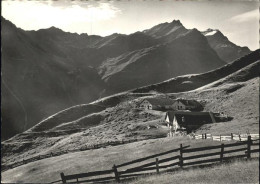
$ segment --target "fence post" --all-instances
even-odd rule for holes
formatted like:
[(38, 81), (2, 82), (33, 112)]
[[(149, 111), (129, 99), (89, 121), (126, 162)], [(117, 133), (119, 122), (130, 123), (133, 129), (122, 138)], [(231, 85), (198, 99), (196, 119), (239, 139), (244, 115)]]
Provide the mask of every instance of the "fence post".
[(224, 151), (224, 144), (222, 142), (221, 147), (220, 160), (221, 163), (223, 161)]
[(115, 176), (116, 181), (119, 182), (120, 182), (120, 180), (119, 173), (118, 173), (116, 165), (114, 165), (112, 169), (113, 169)]
[(202, 133), (202, 139), (204, 139), (204, 135)]
[(221, 134), (220, 136), (220, 143), (221, 141)]
[(247, 147), (247, 158), (251, 158), (251, 136), (248, 136)]
[(233, 140), (233, 133), (231, 133), (231, 140)]
[(205, 132), (205, 139), (207, 139), (207, 134)]
[(62, 183), (66, 183), (66, 181), (64, 173), (63, 172), (61, 173), (60, 174), (61, 177)]
[(158, 175), (159, 173), (159, 160), (160, 159), (156, 158), (156, 171)]
[(183, 165), (183, 148), (181, 143), (180, 145), (180, 152), (179, 161), (179, 165), (182, 169)]
[(249, 137), (250, 133), (249, 130), (247, 128), (247, 134)]
[(241, 135), (239, 133), (239, 141), (241, 141)]

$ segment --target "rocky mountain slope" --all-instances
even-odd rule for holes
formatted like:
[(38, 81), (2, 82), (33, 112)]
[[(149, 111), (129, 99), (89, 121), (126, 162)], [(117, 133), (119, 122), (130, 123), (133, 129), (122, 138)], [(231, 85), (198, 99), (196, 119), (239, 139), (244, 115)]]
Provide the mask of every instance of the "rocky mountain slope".
[[(251, 52), (248, 47), (241, 47), (233, 43), (224, 35), (222, 34), (220, 30), (214, 29), (210, 29), (210, 28), (205, 31), (200, 32), (207, 38), (207, 39), (212, 49), (214, 49), (222, 60), (227, 62), (231, 62)], [(142, 31), (146, 34), (153, 37), (158, 39), (164, 42), (169, 42), (184, 34), (186, 34), (189, 30), (185, 28), (179, 20), (173, 20), (172, 22), (168, 23), (168, 22), (157, 25), (149, 29)]]
[[(67, 109), (53, 115), (34, 126), (26, 132), (19, 134), (8, 140), (2, 142), (3, 164), (8, 164), (39, 155), (43, 155), (52, 152), (80, 150), (98, 144), (109, 146), (112, 142), (133, 141), (162, 137), (166, 136), (168, 130), (164, 121), (165, 113), (151, 110), (136, 109), (135, 104), (146, 98), (181, 98), (194, 99), (203, 103), (205, 111), (222, 112), (233, 118), (231, 121), (225, 122), (215, 123), (201, 127), (197, 132), (219, 134), (219, 132), (226, 133), (235, 133), (249, 131), (256, 134), (259, 130), (259, 109), (258, 105), (259, 97), (259, 85), (260, 49), (254, 52), (221, 68), (205, 73), (192, 76), (183, 76), (172, 79), (170, 81), (182, 79), (185, 81), (190, 78), (194, 85), (194, 90), (190, 91), (182, 89), (177, 90), (173, 87), (168, 89), (162, 85), (168, 86), (168, 82), (160, 83), (160, 89), (167, 89), (167, 93), (158, 92), (158, 86), (154, 85), (154, 91), (158, 93), (152, 93), (129, 91), (101, 99), (89, 104), (78, 105)], [(208, 78), (213, 79), (215, 81), (208, 80)], [(176, 83), (173, 86), (179, 87)], [(192, 80), (193, 78), (198, 80)]]
[[(97, 72), (94, 68), (77, 64), (72, 58), (68, 57), (64, 46), (51, 42), (51, 36), (49, 42), (46, 40), (42, 43), (43, 36), (38, 36), (42, 39), (35, 38), (33, 33), (29, 35), (24, 31), (15, 27), (11, 22), (3, 20), (2, 23), (2, 80), (1, 84), (2, 94), (2, 137), (7, 137), (11, 136), (15, 133), (24, 131), (32, 126), (43, 118), (70, 106), (85, 102), (89, 102), (95, 99), (99, 98), (99, 93), (106, 88), (106, 84), (102, 81)], [(61, 31), (64, 35), (58, 35), (67, 37), (67, 35)], [(49, 37), (45, 35), (45, 40)]]
[[(212, 47), (207, 39), (200, 32), (195, 29), (191, 30), (186, 29), (180, 22), (175, 20), (169, 23), (160, 24), (142, 32), (138, 32), (128, 35), (118, 34), (114, 34), (104, 37), (93, 35), (71, 33), (65, 32), (57, 28), (53, 27), (36, 31), (24, 31), (2, 17), (1, 20), (2, 30), (1, 34), (2, 38), (2, 131), (2, 138), (6, 139), (33, 126), (43, 119), (61, 110), (77, 104), (88, 103), (101, 97), (109, 95), (130, 89), (163, 81), (169, 78), (185, 74), (204, 72), (221, 66), (226, 63), (219, 56), (222, 54), (216, 52), (218, 47)], [(240, 47), (233, 48), (235, 53)]]
[(207, 41), (201, 33), (195, 29), (189, 31), (185, 34), (168, 43), (162, 45), (158, 45), (148, 48), (126, 53), (115, 58), (110, 58), (102, 63), (102, 64), (99, 68), (99, 73), (104, 81), (113, 89), (119, 91), (128, 90), (137, 87), (165, 80), (169, 78), (185, 74), (196, 73), (200, 73), (208, 71), (224, 65), (225, 63), (220, 59), (213, 49), (209, 46)]
[(179, 20), (173, 20), (172, 22), (168, 23), (168, 22), (157, 25), (149, 29), (143, 31), (143, 33), (147, 34), (148, 35), (166, 42), (169, 42), (177, 38), (177, 37), (182, 35), (188, 32), (189, 30), (185, 28)]
[(251, 52), (248, 47), (241, 47), (229, 41), (227, 37), (222, 34), (219, 30), (207, 29), (206, 31), (202, 32), (207, 39), (211, 47), (215, 50), (222, 60), (223, 60), (227, 62), (231, 62)]

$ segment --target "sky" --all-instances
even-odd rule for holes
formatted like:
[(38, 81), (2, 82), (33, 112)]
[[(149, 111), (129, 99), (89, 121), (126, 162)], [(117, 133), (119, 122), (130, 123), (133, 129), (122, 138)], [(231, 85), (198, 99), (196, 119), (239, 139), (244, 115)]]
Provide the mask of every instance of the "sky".
[(2, 16), (16, 25), (16, 26), (25, 30), (35, 30), (48, 28), (52, 26), (59, 28), (67, 32), (86, 33), (90, 35), (97, 35), (106, 36), (115, 33), (129, 34), (151, 28), (159, 23), (170, 22), (174, 20), (180, 20), (183, 25), (189, 29), (196, 28), (201, 31), (203, 31), (209, 28), (218, 29), (234, 43), (241, 46), (247, 46), (252, 50), (259, 49), (259, 2), (255, 1), (245, 1), (241, 0), (231, 1), (206, 1), (208, 0), (192, 1), (156, 0), (122, 0), (118, 1), (104, 0), (97, 1), (85, 0), (59, 0), (55, 1), (45, 0), (39, 1), (17, 0), (13, 1), (9, 0), (2, 0)]

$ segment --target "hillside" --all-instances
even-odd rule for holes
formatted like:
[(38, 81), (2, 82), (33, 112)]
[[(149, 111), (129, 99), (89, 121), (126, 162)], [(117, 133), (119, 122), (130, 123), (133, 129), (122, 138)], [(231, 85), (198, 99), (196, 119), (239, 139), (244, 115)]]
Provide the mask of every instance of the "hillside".
[[(42, 119), (50, 115), (67, 107), (84, 102), (89, 102), (95, 99), (99, 98), (99, 94), (106, 86), (99, 76), (96, 70), (87, 66), (81, 67), (70, 58), (61, 52), (57, 52), (53, 47), (58, 47), (60, 46), (50, 41), (48, 45), (40, 44), (41, 40), (30, 37), (27, 32), (17, 28), (10, 22), (2, 19), (2, 80), (1, 86), (2, 92), (2, 138), (6, 138), (11, 136), (18, 132), (24, 131), (34, 125)], [(53, 48), (54, 52), (50, 52)]]
[[(24, 159), (39, 155), (43, 155), (52, 152), (80, 150), (97, 144), (105, 146), (109, 146), (112, 142), (133, 141), (143, 140), (162, 137), (166, 137), (168, 130), (164, 121), (165, 113), (156, 111), (139, 109), (135, 107), (136, 103), (146, 98), (157, 98), (162, 97), (195, 99), (203, 103), (205, 111), (223, 112), (233, 119), (231, 121), (225, 122), (215, 123), (203, 126), (196, 131), (199, 133), (210, 133), (219, 135), (219, 131), (223, 134), (235, 133), (248, 131), (256, 134), (259, 130), (259, 109), (258, 105), (259, 97), (259, 81), (258, 77), (260, 61), (259, 60), (259, 50), (241, 59), (236, 61), (216, 70), (195, 76), (200, 79), (207, 79), (207, 76), (215, 76), (216, 81), (206, 83), (206, 80), (198, 80), (198, 84), (199, 88), (192, 91), (176, 92), (174, 88), (168, 89), (167, 94), (161, 93), (134, 93), (130, 91), (104, 98), (88, 104), (75, 106), (55, 114), (36, 125), (29, 130), (14, 137), (6, 141), (2, 142), (2, 160), (3, 164), (9, 164)], [(229, 73), (232, 67), (233, 72)], [(160, 83), (161, 87), (165, 83)], [(158, 91), (158, 87), (153, 89)], [(219, 79), (220, 76), (226, 76)], [(188, 77), (184, 75), (182, 78)]]
[[(182, 143), (187, 145), (191, 144), (189, 138), (181, 139), (176, 139), (176, 144), (172, 144), (172, 139), (167, 139), (147, 140), (123, 145), (115, 146), (109, 146), (105, 148), (90, 150), (83, 151), (72, 153), (65, 154), (57, 157), (53, 157), (42, 160), (37, 161), (3, 172), (2, 173), (2, 181), (6, 183), (13, 183), (17, 182), (22, 183), (34, 183), (38, 182), (45, 183), (55, 181), (60, 179), (60, 172), (75, 174), (77, 173), (88, 172), (96, 170), (111, 169), (113, 164), (118, 164), (138, 158), (158, 153), (179, 147), (179, 144)], [(193, 140), (194, 146), (198, 146), (202, 142), (194, 141)], [(208, 145), (213, 144), (208, 142)], [(96, 159), (89, 159), (94, 158)]]
[[(220, 30), (210, 29), (210, 28), (205, 31), (200, 32), (206, 37), (211, 48), (216, 51), (220, 58), (224, 61), (228, 63), (240, 58), (250, 53), (251, 52), (248, 47), (241, 47), (233, 43), (224, 35), (222, 34)], [(142, 31), (146, 34), (164, 42), (168, 42), (172, 41), (182, 35), (187, 33), (189, 30), (185, 28), (179, 20), (173, 20), (172, 22), (168, 23), (168, 22), (160, 24), (157, 25), (149, 29)]]
[[(245, 56), (219, 68), (202, 74), (185, 75), (170, 79), (166, 81), (152, 85), (150, 85), (132, 90), (132, 92), (137, 93), (147, 93), (150, 91), (154, 90), (163, 93), (182, 92), (192, 90), (208, 84), (215, 81), (225, 77), (259, 60), (260, 56), (260, 51), (259, 49)], [(252, 73), (253, 76), (258, 76), (258, 72), (254, 72), (256, 73)]]
[[(65, 32), (60, 29), (52, 27), (35, 31), (25, 31), (16, 27), (15, 25), (1, 17), (1, 24), (3, 28), (1, 33), (2, 39), (2, 123), (4, 131), (2, 131), (2, 139), (7, 139), (18, 133), (25, 131), (51, 115), (65, 109), (78, 104), (86, 104), (105, 96), (115, 94), (119, 92), (163, 81), (170, 78), (186, 74), (205, 72), (224, 65), (227, 62), (220, 58), (215, 49), (218, 47), (211, 47), (207, 38), (195, 29), (191, 30), (186, 29), (177, 19), (169, 23), (160, 24), (141, 32), (136, 32), (130, 35), (114, 34), (104, 37), (96, 35), (80, 34)], [(234, 52), (239, 51), (240, 47), (234, 47)]]
[(169, 78), (185, 74), (196, 73), (200, 73), (208, 71), (224, 65), (225, 64), (208, 44), (208, 43), (204, 36), (198, 31), (195, 29), (190, 31), (169, 43), (163, 45), (159, 45), (124, 54), (115, 58), (111, 58), (103, 62), (99, 69), (99, 73), (104, 81), (113, 89), (117, 91), (129, 90), (130, 89), (165, 80)]
[[(174, 149), (179, 147), (180, 144), (187, 145), (191, 145), (192, 147), (211, 146), (215, 146), (221, 144), (217, 141), (207, 140), (192, 140), (189, 138), (178, 137), (173, 139), (161, 138), (162, 139), (148, 140), (115, 146), (111, 146), (104, 148), (96, 149), (64, 154), (64, 155), (52, 157), (45, 159), (39, 160), (2, 172), (2, 182), (7, 183), (48, 183), (60, 180), (60, 173), (63, 172), (67, 175), (70, 174), (74, 174), (90, 172), (98, 170), (109, 170), (114, 164), (118, 165), (136, 159)], [(199, 167), (195, 168), (189, 168), (182, 170), (145, 177), (140, 177), (132, 181), (134, 182), (143, 183), (156, 183), (166, 181), (182, 183), (184, 182), (191, 183), (196, 177), (196, 181), (201, 182), (206, 181), (211, 182), (213, 177), (216, 182), (222, 181), (229, 183), (231, 179), (236, 183), (242, 182), (244, 183), (257, 182), (259, 170), (259, 159), (252, 159), (248, 160), (240, 160), (230, 163), (223, 163), (220, 165), (216, 163), (214, 166), (202, 168)], [(205, 172), (210, 172), (210, 178), (205, 177)], [(130, 183), (132, 182), (127, 180), (121, 183)], [(128, 167), (122, 167), (119, 171), (123, 170)], [(171, 156), (175, 156), (176, 153), (171, 153)], [(114, 172), (109, 175), (114, 177)], [(138, 163), (131, 166), (138, 166)], [(225, 176), (224, 180), (221, 176)], [(150, 159), (152, 162), (154, 159)]]
[(171, 172), (159, 175), (160, 176), (156, 175), (138, 178), (133, 181), (127, 182), (130, 184), (158, 184), (156, 183), (164, 184), (168, 184), (173, 182), (179, 184), (202, 183), (216, 183), (220, 184), (231, 183), (257, 183), (259, 180), (259, 159), (257, 160), (252, 160), (248, 161), (242, 160), (235, 161), (230, 163), (226, 163), (222, 165), (214, 165), (210, 167), (189, 169), (183, 171)]

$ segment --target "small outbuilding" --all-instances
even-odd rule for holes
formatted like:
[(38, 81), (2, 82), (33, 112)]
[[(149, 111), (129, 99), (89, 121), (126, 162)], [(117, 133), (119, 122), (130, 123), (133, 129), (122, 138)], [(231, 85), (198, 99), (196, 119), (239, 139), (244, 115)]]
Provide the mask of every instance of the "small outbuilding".
[(197, 129), (202, 126), (202, 125), (216, 122), (214, 116), (212, 112), (194, 112), (176, 111), (169, 111), (166, 113), (165, 120), (167, 122), (168, 126), (170, 126), (174, 132), (179, 131), (184, 131), (188, 133), (191, 133), (192, 131)]
[(172, 105), (172, 109), (175, 110), (186, 110), (195, 111), (199, 111), (203, 110), (203, 107), (198, 101), (194, 100), (180, 99), (176, 99)]
[(158, 110), (170, 110), (172, 109), (172, 105), (174, 102), (174, 100), (170, 98), (149, 98), (144, 100), (140, 103), (139, 108), (145, 109)]

